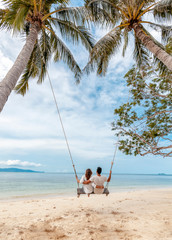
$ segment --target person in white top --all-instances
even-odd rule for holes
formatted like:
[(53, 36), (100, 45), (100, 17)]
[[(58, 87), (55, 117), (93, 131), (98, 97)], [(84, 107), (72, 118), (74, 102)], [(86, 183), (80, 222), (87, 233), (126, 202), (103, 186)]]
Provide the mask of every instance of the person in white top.
[(94, 188), (94, 193), (97, 194), (102, 194), (104, 191), (104, 183), (106, 182), (110, 182), (111, 178), (111, 174), (112, 172), (111, 170), (108, 178), (105, 176), (103, 176), (101, 175), (102, 169), (103, 168), (99, 167), (97, 169), (96, 175), (92, 177), (88, 180), (84, 182), (84, 184), (88, 184), (92, 183)]
[(93, 186), (91, 182), (87, 183), (85, 182), (89, 181), (90, 177), (91, 179), (92, 173), (91, 169), (87, 169), (85, 173), (85, 175), (83, 175), (79, 181), (78, 177), (76, 177), (77, 182), (83, 184), (83, 188), (85, 193), (88, 194), (88, 198), (90, 195), (93, 191)]

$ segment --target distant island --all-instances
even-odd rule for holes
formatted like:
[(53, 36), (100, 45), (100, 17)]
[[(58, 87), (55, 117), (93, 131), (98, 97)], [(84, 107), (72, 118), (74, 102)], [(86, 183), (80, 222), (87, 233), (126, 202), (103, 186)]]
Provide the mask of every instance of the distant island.
[(28, 170), (16, 168), (0, 168), (0, 172), (21, 172), (36, 173), (45, 173), (42, 171), (38, 171)]

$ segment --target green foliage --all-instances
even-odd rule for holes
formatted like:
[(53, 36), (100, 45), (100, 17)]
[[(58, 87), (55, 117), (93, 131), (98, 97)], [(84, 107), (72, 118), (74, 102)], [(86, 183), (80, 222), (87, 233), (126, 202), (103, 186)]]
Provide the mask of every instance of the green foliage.
[[(147, 62), (151, 55), (144, 45), (144, 43), (140, 41), (136, 35), (134, 26), (137, 24), (142, 30), (145, 36), (149, 36), (152, 41), (158, 46), (164, 50), (163, 45), (158, 42), (146, 29), (143, 24), (148, 24), (157, 31), (161, 30), (163, 44), (167, 44), (167, 42), (172, 33), (172, 27), (154, 23), (149, 21), (145, 19), (147, 11), (148, 12), (152, 13), (158, 21), (161, 16), (167, 20), (170, 19), (172, 12), (172, 5), (171, 0), (164, 0), (158, 2), (154, 0), (92, 0), (85, 0), (85, 6), (91, 8), (92, 13), (96, 15), (99, 8), (103, 9), (109, 16), (108, 21), (111, 21), (111, 26), (112, 30), (101, 39), (98, 42), (94, 47), (90, 55), (90, 59), (85, 69), (87, 74), (96, 69), (98, 74), (105, 75), (109, 61), (112, 55), (116, 53), (119, 48), (124, 41), (123, 52), (123, 56), (125, 56), (125, 52), (127, 48), (129, 40), (129, 34), (133, 33), (135, 39), (134, 58), (138, 67), (140, 67)], [(160, 63), (162, 70), (164, 67), (163, 63)], [(117, 32), (120, 32), (120, 36), (117, 36)], [(163, 13), (164, 11), (167, 11), (163, 14)]]
[(172, 72), (168, 71), (161, 73), (158, 68), (155, 68), (153, 63), (145, 66), (140, 70), (135, 66), (126, 73), (125, 78), (131, 94), (130, 101), (122, 105), (114, 111), (115, 115), (117, 116), (117, 120), (113, 124), (113, 130), (115, 130), (117, 136), (121, 135), (121, 139), (119, 142), (119, 148), (123, 153), (137, 155), (139, 154), (143, 156), (147, 154), (161, 155), (165, 157), (168, 156), (172, 156)]
[(168, 40), (168, 44), (166, 46), (166, 51), (170, 54), (172, 55), (172, 35)]
[(29, 88), (29, 86), (28, 82), (31, 77), (34, 78), (39, 74), (39, 70), (41, 65), (40, 51), (38, 43), (36, 43), (33, 51), (26, 68), (20, 80), (15, 89), (16, 92), (19, 93), (24, 96)]
[(88, 73), (94, 69), (95, 65), (97, 66), (97, 74), (102, 75), (100, 74), (105, 75), (106, 71), (107, 71), (108, 63), (111, 57), (119, 47), (119, 46), (121, 42), (121, 30), (115, 28), (110, 32), (102, 39), (101, 39), (97, 42), (90, 55), (90, 61), (87, 65), (85, 69), (86, 72)]
[(126, 50), (128, 45), (129, 39), (129, 33), (128, 29), (124, 29), (123, 35), (124, 37), (124, 43), (122, 55), (124, 58)]
[(68, 8), (67, 12), (65, 9), (62, 11), (56, 13), (56, 17), (62, 19), (60, 20), (70, 21), (74, 23), (74, 24), (83, 25), (88, 24), (86, 25), (90, 26), (90, 20), (96, 24), (96, 23), (104, 25), (108, 25), (112, 20), (109, 14), (103, 9), (99, 6), (100, 7), (97, 7), (96, 13), (93, 12), (91, 8), (86, 6), (87, 7), (74, 7)]
[(85, 7), (90, 10), (92, 16), (94, 21), (100, 23), (101, 25), (104, 21), (109, 22), (109, 21), (113, 24), (117, 23), (119, 20), (120, 16), (118, 10), (111, 5), (115, 3), (119, 2), (114, 0), (103, 1), (85, 0)]
[(75, 44), (77, 44), (81, 39), (82, 44), (90, 51), (91, 51), (94, 44), (94, 41), (91, 35), (84, 26), (77, 26), (73, 23), (69, 21), (65, 20), (63, 20), (56, 18), (52, 18), (54, 19), (50, 19), (60, 32), (61, 36), (68, 41), (70, 40)]
[(67, 47), (55, 33), (50, 35), (50, 43), (54, 53), (54, 60), (55, 62), (61, 60), (63, 60), (66, 64), (67, 62), (68, 67), (75, 73), (75, 78), (79, 80), (81, 76), (81, 71), (78, 65), (70, 51)]
[[(16, 93), (25, 94), (29, 88), (29, 84), (28, 81), (32, 78), (38, 78), (37, 83), (42, 83), (46, 75), (48, 63), (53, 55), (55, 62), (63, 60), (74, 73), (77, 83), (80, 79), (81, 75), (81, 71), (79, 66), (71, 52), (63, 41), (63, 39), (74, 43), (75, 45), (81, 42), (84, 47), (89, 51), (91, 51), (93, 47), (94, 41), (88, 30), (83, 24), (88, 23), (90, 19), (94, 19), (89, 8), (82, 7), (80, 8), (68, 7), (69, 0), (27, 0), (3, 0), (6, 8), (5, 10), (0, 9), (0, 28), (10, 30), (14, 32), (18, 32), (23, 35), (23, 33), (27, 37), (33, 25), (35, 25), (38, 32), (38, 38), (36, 42), (27, 65), (22, 76), (15, 89)], [(97, 19), (97, 20), (103, 16), (101, 8), (100, 10)]]
[(153, 12), (155, 17), (158, 21), (161, 20), (171, 20), (172, 18), (172, 1), (170, 0), (163, 0), (159, 1), (157, 5), (154, 8)]
[(149, 55), (148, 51), (138, 38), (135, 35), (135, 44), (134, 48), (133, 57), (137, 63), (138, 66), (140, 67), (143, 63), (148, 61), (149, 57)]
[(27, 15), (28, 15), (29, 11), (33, 11), (33, 6), (32, 1), (28, 1), (20, 0), (22, 1), (16, 0), (11, 1), (5, 0), (2, 1), (4, 2), (6, 7), (6, 12), (3, 17), (4, 18), (0, 18), (3, 24), (0, 26), (9, 30), (17, 31), (21, 31), (23, 29)]

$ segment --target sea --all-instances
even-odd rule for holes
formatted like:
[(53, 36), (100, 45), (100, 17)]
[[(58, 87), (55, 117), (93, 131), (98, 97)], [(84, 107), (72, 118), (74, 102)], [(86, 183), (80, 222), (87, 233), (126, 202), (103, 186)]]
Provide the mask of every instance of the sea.
[[(73, 173), (24, 173), (20, 172), (16, 173), (12, 172), (11, 173), (5, 172), (0, 172), (0, 200), (14, 199), (25, 198), (34, 198), (41, 197), (39, 198), (53, 197), (76, 196), (77, 183), (75, 177)], [(109, 191), (114, 192), (131, 191), (153, 189), (172, 188), (172, 175), (158, 174), (112, 174), (111, 182), (109, 184)], [(78, 174), (78, 177), (80, 177), (84, 174), (80, 173), (82, 174)]]

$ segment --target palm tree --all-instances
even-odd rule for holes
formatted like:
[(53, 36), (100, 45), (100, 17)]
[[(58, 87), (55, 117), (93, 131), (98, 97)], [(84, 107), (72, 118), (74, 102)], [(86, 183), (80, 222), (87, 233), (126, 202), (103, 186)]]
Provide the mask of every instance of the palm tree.
[[(0, 112), (1, 112), (12, 90), (15, 88), (16, 92), (24, 95), (29, 88), (28, 81), (31, 78), (37, 77), (40, 84), (43, 81), (45, 77), (47, 69), (48, 61), (53, 54), (54, 56), (54, 61), (64, 60), (75, 75), (77, 81), (80, 79), (81, 71), (71, 52), (64, 42), (61, 39), (61, 37), (67, 40), (71, 40), (75, 44), (81, 41), (87, 50), (91, 51), (93, 44), (93, 39), (86, 29), (83, 25), (88, 17), (88, 12), (84, 7), (78, 8), (74, 8), (68, 7), (68, 0), (2, 0), (5, 4), (6, 9), (0, 9), (0, 28), (10, 30), (14, 32), (26, 33), (26, 41), (14, 64), (5, 77), (0, 83)], [(17, 86), (16, 85), (17, 81), (23, 72), (23, 74)]]
[(144, 18), (148, 12), (153, 14), (155, 18), (159, 20), (163, 20), (172, 19), (172, 0), (163, 0), (158, 2), (154, 0), (89, 0), (85, 0), (85, 6), (91, 8), (92, 12), (96, 13), (97, 7), (104, 9), (104, 11), (110, 15), (112, 26), (112, 30), (109, 32), (102, 38), (98, 41), (92, 50), (90, 56), (90, 60), (85, 69), (86, 72), (88, 73), (96, 67), (97, 69), (97, 74), (105, 74), (107, 70), (109, 60), (111, 56), (117, 52), (122, 42), (122, 38), (124, 40), (123, 53), (123, 57), (125, 54), (125, 52), (128, 45), (130, 33), (134, 35), (135, 46), (134, 51), (134, 57), (139, 67), (145, 62), (144, 61), (148, 60), (150, 52), (170, 70), (172, 70), (172, 55), (166, 52), (166, 50), (163, 45), (158, 42), (148, 31), (143, 25), (148, 24), (156, 30), (161, 29), (162, 33), (162, 40), (166, 43), (170, 36), (172, 32), (172, 27), (158, 24), (151, 22)]

